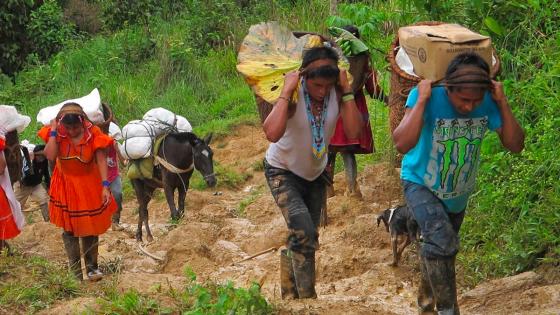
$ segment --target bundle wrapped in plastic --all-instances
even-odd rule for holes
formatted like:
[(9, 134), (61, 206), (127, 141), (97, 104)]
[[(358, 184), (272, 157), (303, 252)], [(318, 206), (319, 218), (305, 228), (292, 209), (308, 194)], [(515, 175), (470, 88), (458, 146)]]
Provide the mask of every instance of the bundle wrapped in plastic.
[(167, 131), (172, 130), (176, 126), (177, 116), (172, 112), (164, 108), (158, 107), (160, 108), (154, 108), (145, 113), (143, 117), (143, 121), (153, 126), (157, 136), (161, 135)]
[(192, 132), (192, 127), (188, 120), (184, 117), (179, 115), (177, 115), (176, 127), (179, 132)]
[[(307, 34), (298, 38), (292, 34), (290, 30), (276, 22), (265, 22), (251, 26), (248, 34), (244, 39), (239, 50), (237, 69), (243, 76), (255, 94), (269, 103), (274, 103), (279, 97), (283, 87), (284, 81), (284, 74), (291, 71), (299, 69), (302, 63), (302, 56), (305, 49), (324, 45), (322, 38), (320, 36), (312, 34)], [(341, 58), (338, 66), (344, 69), (348, 69), (348, 62), (343, 58)], [(298, 94), (294, 93), (293, 98)]]
[(105, 121), (103, 113), (102, 108), (101, 100), (99, 92), (96, 87), (91, 93), (87, 95), (80, 98), (68, 100), (62, 102), (56, 105), (51, 106), (44, 108), (40, 110), (37, 116), (37, 120), (44, 125), (49, 125), (51, 120), (55, 119), (58, 113), (64, 104), (69, 103), (76, 103), (80, 105), (90, 120), (95, 124), (100, 124)]
[(20, 134), (30, 123), (32, 119), (28, 116), (19, 114), (17, 110), (14, 106), (6, 105), (0, 105), (0, 125), (9, 132), (16, 130)]
[(160, 135), (169, 132), (192, 132), (192, 126), (185, 117), (176, 114), (164, 108), (155, 108), (150, 110), (144, 115), (142, 120), (134, 120), (125, 125), (122, 130), (122, 138), (124, 141), (119, 147), (121, 154), (126, 158), (133, 160), (145, 158), (152, 156), (153, 144)]
[(124, 140), (123, 144), (118, 146), (122, 156), (128, 159), (136, 159), (145, 158), (151, 156), (152, 146), (153, 141), (157, 137), (156, 130), (151, 124), (146, 121), (137, 120), (133, 120), (123, 127), (122, 132), (122, 136)]
[(119, 144), (119, 150), (122, 156), (128, 159), (132, 160), (146, 158), (152, 156), (152, 151), (153, 139), (149, 137), (136, 137), (125, 140), (122, 144)]
[(110, 122), (109, 127), (109, 136), (111, 136), (114, 140), (119, 141), (123, 139), (122, 132), (119, 126), (114, 123), (115, 122)]
[(157, 135), (156, 130), (152, 124), (146, 121), (142, 120), (133, 120), (124, 126), (122, 130), (122, 135), (125, 141), (126, 140), (137, 137), (142, 137), (155, 138)]

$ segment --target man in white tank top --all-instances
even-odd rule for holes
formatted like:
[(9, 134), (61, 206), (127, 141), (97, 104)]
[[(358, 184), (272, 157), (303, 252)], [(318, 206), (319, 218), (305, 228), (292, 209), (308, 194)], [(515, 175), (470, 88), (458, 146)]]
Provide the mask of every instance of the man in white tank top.
[[(315, 285), (315, 252), (318, 245), (318, 228), (322, 209), (326, 202), (326, 180), (328, 176), (324, 173), (327, 160), (327, 149), (338, 118), (342, 117), (346, 134), (353, 138), (358, 137), (361, 129), (361, 117), (354, 101), (352, 90), (345, 71), (338, 68), (338, 53), (329, 47), (317, 47), (304, 51), (301, 70), (286, 74), (284, 87), (273, 109), (263, 124), (263, 128), (267, 138), (271, 142), (264, 163), (266, 177), (273, 196), (285, 219), (290, 232), (287, 242), (287, 250), (281, 250), (281, 292), (283, 298), (316, 298)], [(297, 103), (292, 103), (292, 95), (297, 92)]]

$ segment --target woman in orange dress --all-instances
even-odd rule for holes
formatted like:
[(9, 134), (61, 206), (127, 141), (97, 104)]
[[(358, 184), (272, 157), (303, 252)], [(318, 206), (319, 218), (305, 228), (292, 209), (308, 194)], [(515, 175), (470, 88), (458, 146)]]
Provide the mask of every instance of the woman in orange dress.
[(79, 238), (81, 240), (87, 275), (90, 280), (98, 280), (103, 276), (98, 267), (97, 259), (99, 235), (107, 231), (111, 224), (111, 217), (117, 207), (114, 199), (111, 195), (107, 178), (106, 148), (113, 146), (113, 140), (90, 122), (80, 106), (74, 103), (67, 103), (61, 109), (56, 118), (52, 121), (50, 126), (45, 126), (39, 131), (39, 135), (46, 143), (44, 151), (46, 157), (50, 160), (56, 162), (51, 181), (49, 193), (50, 197), (49, 208), (50, 222), (64, 229), (62, 236), (71, 269), (78, 279), (82, 279)]
[[(19, 234), (24, 223), (23, 217), (20, 206), (16, 199), (12, 189), (7, 167), (6, 159), (4, 155), (5, 141), (5, 134), (7, 133), (4, 127), (0, 126), (0, 253), (5, 247), (9, 252), (9, 247), (6, 240), (13, 238)], [(7, 197), (11, 195), (11, 199)]]

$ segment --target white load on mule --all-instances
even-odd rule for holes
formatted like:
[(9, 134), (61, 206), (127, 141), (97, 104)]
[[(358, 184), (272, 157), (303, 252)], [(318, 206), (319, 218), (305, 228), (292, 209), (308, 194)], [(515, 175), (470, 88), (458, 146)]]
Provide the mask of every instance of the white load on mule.
[(135, 120), (131, 121), (122, 128), (122, 135), (124, 142), (119, 147), (122, 156), (128, 159), (133, 160), (147, 158), (152, 156), (153, 146), (157, 137), (169, 132), (192, 132), (192, 127), (186, 118), (163, 108), (153, 108), (144, 115), (142, 120)]

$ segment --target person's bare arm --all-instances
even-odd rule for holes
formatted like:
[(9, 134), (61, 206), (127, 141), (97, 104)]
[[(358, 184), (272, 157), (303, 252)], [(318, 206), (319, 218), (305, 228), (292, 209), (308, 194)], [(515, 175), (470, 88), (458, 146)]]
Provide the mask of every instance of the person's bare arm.
[[(108, 176), (107, 155), (105, 150), (103, 149), (98, 149), (95, 153), (98, 167), (102, 182), (108, 181), (107, 180)], [(104, 203), (108, 203), (110, 196), (110, 192), (109, 187), (104, 186), (102, 192), (102, 199)], [(90, 183), (93, 185), (100, 185), (103, 183)]]
[[(43, 151), (44, 151), (45, 156), (48, 160), (52, 161), (56, 160), (56, 159), (58, 152), (58, 143), (56, 140), (56, 136), (51, 136), (50, 133), (47, 142)], [(51, 120), (51, 132), (55, 131), (56, 133), (58, 125), (56, 119)]]
[(524, 147), (524, 143), (525, 135), (519, 123), (514, 116), (509, 105), (503, 89), (503, 84), (500, 82), (492, 81), (493, 85), (492, 92), (492, 97), (498, 106), (502, 121), (502, 126), (496, 130), (503, 146), (513, 153), (518, 153), (522, 151)]
[(293, 71), (286, 74), (284, 81), (284, 86), (280, 95), (275, 105), (263, 124), (263, 129), (267, 139), (271, 142), (277, 142), (284, 135), (289, 117), (289, 103), (294, 92), (299, 82), (300, 76), (300, 71)]
[[(341, 101), (340, 107), (344, 130), (345, 133), (348, 138), (353, 139), (359, 138), (363, 125), (362, 116), (357, 107), (354, 98), (347, 101)], [(342, 92), (342, 94), (353, 94), (352, 89), (348, 81), (347, 74), (346, 70), (341, 69), (339, 79), (339, 88)]]
[(393, 140), (398, 153), (405, 154), (413, 148), (415, 147), (418, 142), (423, 126), (423, 118), (426, 105), (431, 95), (431, 80), (422, 80), (418, 85), (418, 97), (415, 106), (411, 109), (407, 109), (403, 118), (398, 126), (392, 134)]

